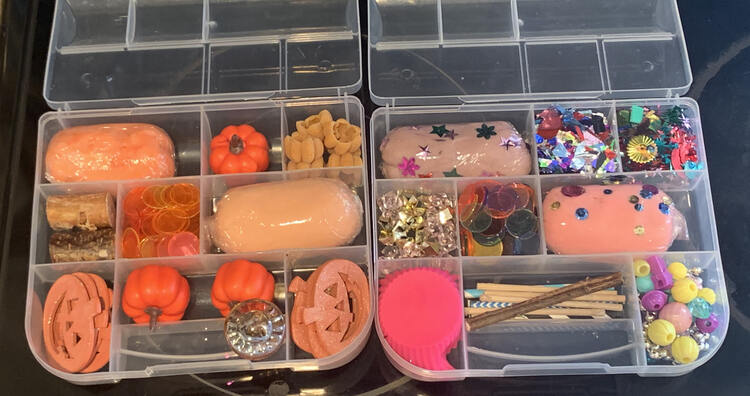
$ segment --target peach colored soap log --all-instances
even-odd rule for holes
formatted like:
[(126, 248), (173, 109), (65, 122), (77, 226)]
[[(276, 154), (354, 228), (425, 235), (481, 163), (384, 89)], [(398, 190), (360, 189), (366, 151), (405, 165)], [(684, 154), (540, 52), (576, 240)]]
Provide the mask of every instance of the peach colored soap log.
[(84, 125), (65, 129), (55, 134), (49, 142), (45, 158), (45, 176), (51, 182), (71, 182), (157, 178), (173, 177), (175, 173), (174, 145), (168, 134), (162, 129), (155, 125), (139, 123)]
[(668, 250), (678, 235), (684, 232), (685, 223), (682, 214), (676, 209), (670, 196), (653, 185), (631, 184), (633, 185), (570, 185), (554, 188), (547, 193), (543, 203), (544, 232), (549, 249), (558, 254), (582, 254), (628, 252), (652, 252)]

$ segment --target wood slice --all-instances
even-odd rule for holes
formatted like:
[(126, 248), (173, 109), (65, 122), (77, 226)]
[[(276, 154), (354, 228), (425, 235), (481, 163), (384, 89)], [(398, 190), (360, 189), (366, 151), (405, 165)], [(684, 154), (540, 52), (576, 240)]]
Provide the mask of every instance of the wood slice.
[(96, 261), (97, 260), (109, 260), (114, 259), (115, 253), (115, 247), (114, 243), (115, 231), (111, 228), (90, 231), (82, 230), (78, 230), (55, 232), (50, 236), (49, 245), (49, 251), (52, 262)]
[(48, 197), (46, 203), (46, 214), (49, 225), (54, 230), (59, 231), (70, 230), (74, 228), (85, 230), (94, 230), (98, 228), (109, 228), (114, 227), (115, 219), (114, 200), (111, 194), (106, 193), (100, 193), (76, 195), (56, 195)]

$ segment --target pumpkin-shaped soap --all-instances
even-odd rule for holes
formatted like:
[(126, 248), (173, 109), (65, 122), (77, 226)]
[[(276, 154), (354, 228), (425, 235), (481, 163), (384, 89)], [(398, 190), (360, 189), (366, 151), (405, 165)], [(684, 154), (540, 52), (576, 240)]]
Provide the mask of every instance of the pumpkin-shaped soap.
[(219, 268), (212, 287), (211, 298), (213, 305), (220, 311), (223, 316), (227, 316), (234, 304), (240, 302), (252, 299), (273, 300), (275, 283), (273, 275), (261, 264), (242, 259), (238, 259), (224, 264)]
[(122, 298), (122, 310), (137, 323), (149, 323), (151, 327), (157, 322), (163, 322), (176, 321), (181, 319), (190, 299), (190, 292), (187, 280), (175, 269), (167, 266), (159, 265), (147, 265), (131, 272), (126, 281)]
[(243, 124), (237, 126), (231, 125), (224, 128), (221, 133), (212, 139), (210, 147), (211, 152), (209, 161), (212, 171), (217, 174), (244, 173), (261, 172), (266, 170), (269, 165), (268, 143), (266, 137), (250, 125)]

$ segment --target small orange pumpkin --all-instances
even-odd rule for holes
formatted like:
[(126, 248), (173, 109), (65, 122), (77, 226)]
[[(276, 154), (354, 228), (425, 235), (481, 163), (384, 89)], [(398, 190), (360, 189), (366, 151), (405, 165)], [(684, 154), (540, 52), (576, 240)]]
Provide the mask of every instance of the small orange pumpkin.
[(273, 275), (264, 268), (262, 264), (241, 259), (223, 264), (219, 269), (212, 286), (211, 297), (213, 305), (226, 317), (234, 304), (242, 301), (259, 298), (268, 301), (273, 301), (275, 282)]
[(148, 265), (132, 271), (128, 276), (123, 292), (122, 301), (123, 311), (137, 323), (149, 323), (152, 328), (157, 321), (162, 322), (177, 321), (181, 319), (190, 299), (190, 292), (187, 280), (173, 268), (161, 265)]
[(248, 173), (265, 171), (269, 165), (268, 143), (266, 137), (250, 125), (245, 124), (237, 126), (233, 125), (225, 127), (220, 134), (212, 139), (210, 147), (211, 151), (209, 161), (211, 168), (215, 174)]

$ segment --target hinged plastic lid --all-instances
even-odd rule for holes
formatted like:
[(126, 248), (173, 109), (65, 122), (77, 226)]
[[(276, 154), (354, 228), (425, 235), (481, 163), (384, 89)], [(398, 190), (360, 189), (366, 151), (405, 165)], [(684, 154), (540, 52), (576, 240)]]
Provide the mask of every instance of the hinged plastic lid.
[(671, 97), (685, 93), (693, 81), (676, 0), (369, 0), (369, 77), (371, 97), (379, 105), (439, 104), (554, 99)]
[(356, 92), (361, 86), (361, 58), (358, 4), (356, 0), (58, 0), (47, 62), (44, 95), (49, 105), (57, 109), (103, 108), (206, 101), (263, 99), (279, 97), (343, 95)]

